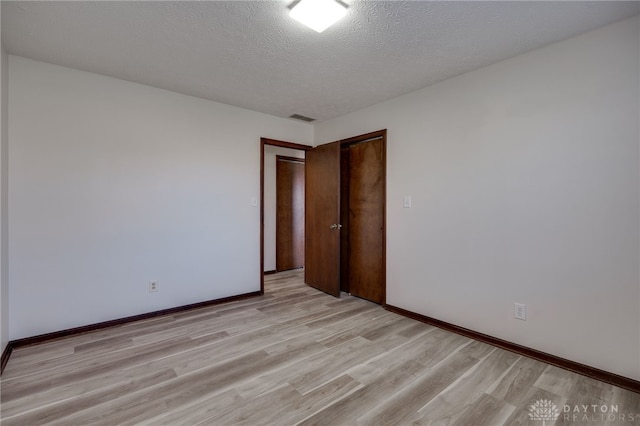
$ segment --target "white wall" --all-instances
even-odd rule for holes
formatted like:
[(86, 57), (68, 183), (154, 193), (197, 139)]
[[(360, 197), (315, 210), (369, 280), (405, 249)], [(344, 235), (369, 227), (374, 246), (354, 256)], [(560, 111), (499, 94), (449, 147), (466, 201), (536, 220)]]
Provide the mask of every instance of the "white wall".
[[(9, 113), (9, 236), (11, 309), (10, 314), (10, 339), (15, 339), (161, 309), (259, 290), (259, 208), (251, 206), (251, 198), (259, 195), (260, 137), (311, 143), (312, 126), (94, 74), (10, 56), (9, 71), (11, 106)], [(148, 281), (158, 280), (159, 292), (148, 293)]]
[[(388, 129), (387, 303), (399, 307), (635, 379), (640, 379), (639, 181), (639, 63), (640, 25), (637, 17), (576, 37), (315, 126), (315, 143), (324, 143), (384, 128)], [(528, 310), (527, 322), (513, 319), (513, 302), (526, 303)], [(401, 208), (404, 194), (413, 195), (413, 209)]]
[(0, 92), (0, 167), (0, 353), (5, 349), (9, 339), (9, 306), (8, 283), (8, 165), (8, 56), (5, 51), (4, 47), (0, 41), (1, 50), (0, 61), (0, 79), (1, 83)]
[[(273, 146), (265, 145), (264, 163), (264, 271), (272, 271), (276, 270), (276, 155), (286, 156), (300, 158), (304, 158), (304, 151), (297, 150)], [(300, 143), (296, 141), (289, 142)]]

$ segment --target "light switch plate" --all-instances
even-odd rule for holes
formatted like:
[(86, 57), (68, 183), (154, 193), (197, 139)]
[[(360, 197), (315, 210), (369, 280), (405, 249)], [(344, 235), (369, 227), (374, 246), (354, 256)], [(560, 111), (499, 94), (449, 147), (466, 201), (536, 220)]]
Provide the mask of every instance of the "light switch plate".
[(524, 304), (518, 303), (514, 303), (514, 318), (517, 319), (521, 320), (526, 321), (526, 305)]
[(412, 199), (410, 195), (405, 195), (403, 199), (403, 207), (406, 208), (411, 208), (412, 206)]

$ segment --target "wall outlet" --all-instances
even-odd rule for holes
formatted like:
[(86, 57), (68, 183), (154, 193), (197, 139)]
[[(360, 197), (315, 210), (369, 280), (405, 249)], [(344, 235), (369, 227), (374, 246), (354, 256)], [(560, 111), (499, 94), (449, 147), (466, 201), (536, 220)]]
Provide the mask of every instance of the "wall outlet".
[(518, 303), (514, 303), (514, 318), (517, 319), (526, 321), (526, 305), (524, 304)]
[(157, 292), (158, 290), (158, 282), (156, 281), (150, 281), (149, 284), (149, 292)]
[(412, 206), (412, 197), (409, 195), (405, 195), (403, 198), (403, 207), (406, 208), (411, 208)]

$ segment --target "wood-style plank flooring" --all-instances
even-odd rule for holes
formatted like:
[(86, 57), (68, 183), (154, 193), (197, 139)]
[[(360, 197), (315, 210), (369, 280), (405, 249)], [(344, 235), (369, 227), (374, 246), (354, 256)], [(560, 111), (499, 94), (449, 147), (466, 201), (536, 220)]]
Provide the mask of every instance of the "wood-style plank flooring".
[[(265, 296), (137, 322), (15, 350), (1, 379), (1, 425), (118, 425), (122, 424), (167, 425), (347, 425), (351, 424), (514, 425), (543, 425), (542, 421), (529, 418), (529, 407), (538, 400), (549, 400), (562, 412), (564, 406), (597, 405), (598, 413), (561, 413), (556, 421), (545, 421), (545, 425), (617, 425), (640, 424), (640, 395), (393, 314), (374, 304), (345, 294), (340, 300), (305, 286), (300, 271), (267, 276)], [(601, 416), (600, 408), (616, 406), (616, 417)]]

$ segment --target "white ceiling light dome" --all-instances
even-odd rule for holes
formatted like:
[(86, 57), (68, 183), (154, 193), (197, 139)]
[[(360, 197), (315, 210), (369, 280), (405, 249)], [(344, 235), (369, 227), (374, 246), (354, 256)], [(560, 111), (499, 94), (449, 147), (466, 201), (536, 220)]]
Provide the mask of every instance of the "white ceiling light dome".
[(339, 0), (300, 0), (292, 5), (289, 13), (292, 18), (312, 29), (321, 34), (326, 29), (344, 17), (347, 13), (347, 6)]

